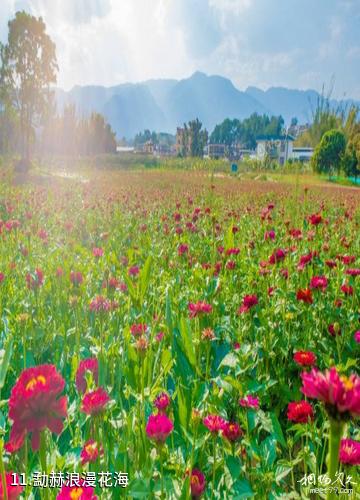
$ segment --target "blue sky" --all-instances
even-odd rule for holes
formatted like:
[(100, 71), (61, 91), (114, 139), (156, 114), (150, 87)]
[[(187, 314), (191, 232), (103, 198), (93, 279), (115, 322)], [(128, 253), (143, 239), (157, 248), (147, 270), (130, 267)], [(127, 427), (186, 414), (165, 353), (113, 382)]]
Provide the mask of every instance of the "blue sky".
[(334, 97), (346, 96), (360, 99), (360, 0), (0, 0), (0, 40), (6, 40), (6, 22), (17, 9), (24, 9), (36, 15), (42, 15), (56, 44), (60, 69), (58, 84), (66, 89), (76, 84), (93, 84), (112, 85), (128, 81), (140, 81), (152, 78), (184, 78), (198, 70), (211, 74), (219, 74), (230, 78), (238, 88), (243, 89), (250, 85), (266, 88), (274, 86), (320, 90), (323, 83), (328, 87), (333, 77), (335, 81)]

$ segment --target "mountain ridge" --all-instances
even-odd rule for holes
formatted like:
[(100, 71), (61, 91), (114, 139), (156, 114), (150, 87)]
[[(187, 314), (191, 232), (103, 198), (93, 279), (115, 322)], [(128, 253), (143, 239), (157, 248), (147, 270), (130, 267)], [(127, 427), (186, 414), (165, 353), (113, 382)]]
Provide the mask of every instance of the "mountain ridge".
[[(97, 85), (75, 86), (68, 91), (56, 88), (56, 100), (59, 112), (68, 104), (74, 104), (80, 115), (87, 115), (93, 111), (102, 113), (106, 118), (119, 138), (124, 137), (131, 139), (137, 133), (146, 128), (160, 132), (175, 133), (177, 127), (190, 120), (198, 117), (210, 133), (215, 126), (226, 118), (244, 119), (254, 113), (273, 115), (282, 115), (286, 123), (290, 123), (291, 117), (297, 117), (299, 123), (305, 123), (310, 121), (320, 95), (316, 90), (289, 89), (285, 87), (271, 87), (265, 91), (252, 85), (240, 91), (231, 80), (220, 75), (210, 75), (197, 71), (189, 77), (180, 80), (170, 79), (152, 79), (136, 83), (124, 83), (108, 87)], [(353, 104), (360, 105), (360, 103), (348, 98), (341, 101), (334, 99), (330, 99), (331, 107), (346, 106)]]

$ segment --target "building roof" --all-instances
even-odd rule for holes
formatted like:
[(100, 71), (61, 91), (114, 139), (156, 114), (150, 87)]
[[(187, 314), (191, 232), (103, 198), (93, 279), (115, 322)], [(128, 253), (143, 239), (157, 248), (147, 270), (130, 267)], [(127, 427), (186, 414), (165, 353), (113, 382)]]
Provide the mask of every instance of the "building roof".
[(273, 141), (280, 141), (278, 140), (285, 141), (295, 141), (295, 139), (292, 135), (288, 134), (286, 135), (277, 135), (279, 136), (266, 135), (258, 136), (256, 140), (258, 141), (256, 142)]

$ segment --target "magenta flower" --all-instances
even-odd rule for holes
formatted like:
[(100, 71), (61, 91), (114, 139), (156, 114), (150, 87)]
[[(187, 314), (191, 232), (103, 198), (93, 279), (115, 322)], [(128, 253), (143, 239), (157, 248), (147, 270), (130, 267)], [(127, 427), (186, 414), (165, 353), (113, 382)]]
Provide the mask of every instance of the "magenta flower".
[(342, 439), (341, 441), (339, 453), (339, 458), (341, 463), (351, 465), (360, 465), (360, 442), (349, 439)]
[(207, 416), (203, 419), (203, 423), (208, 429), (211, 433), (216, 433), (223, 430), (226, 426), (226, 422), (223, 418), (218, 415), (211, 414)]
[(251, 395), (248, 395), (243, 398), (242, 397), (239, 401), (240, 406), (251, 409), (258, 409), (259, 407), (259, 398)]
[(360, 330), (358, 331), (356, 331), (354, 335), (354, 340), (358, 343), (360, 343)]
[(189, 312), (189, 316), (190, 318), (194, 318), (198, 316), (200, 314), (210, 314), (212, 311), (212, 306), (203, 301), (199, 301), (196, 303), (189, 303), (188, 308)]
[(242, 304), (238, 310), (238, 314), (242, 314), (249, 311), (250, 309), (258, 304), (258, 299), (257, 295), (246, 295), (243, 299)]
[(325, 291), (328, 285), (328, 281), (326, 277), (324, 276), (315, 276), (311, 278), (310, 284), (310, 288), (313, 289), (320, 289), (321, 291)]
[(343, 416), (350, 414), (355, 417), (360, 417), (360, 377), (354, 374), (349, 377), (343, 376), (341, 377), (334, 366), (330, 370), (326, 370), (324, 373), (314, 368), (309, 372), (303, 372), (301, 376), (303, 384), (301, 390), (303, 394), (312, 399), (317, 399), (323, 402), (329, 414), (333, 417), (339, 414)]
[(159, 413), (164, 413), (170, 404), (171, 401), (169, 396), (166, 392), (162, 392), (155, 398), (154, 402), (154, 406), (158, 409)]
[(91, 312), (107, 312), (111, 310), (111, 303), (106, 297), (99, 295), (92, 299), (89, 307)]
[(150, 415), (146, 427), (146, 431), (148, 438), (154, 441), (159, 444), (164, 443), (167, 438), (173, 430), (174, 426), (172, 421), (164, 414), (158, 414), (156, 415)]
[(95, 358), (88, 358), (81, 361), (77, 370), (76, 375), (76, 385), (78, 392), (85, 393), (87, 388), (87, 384), (85, 375), (87, 371), (92, 373), (93, 380), (97, 385), (98, 381), (98, 360)]

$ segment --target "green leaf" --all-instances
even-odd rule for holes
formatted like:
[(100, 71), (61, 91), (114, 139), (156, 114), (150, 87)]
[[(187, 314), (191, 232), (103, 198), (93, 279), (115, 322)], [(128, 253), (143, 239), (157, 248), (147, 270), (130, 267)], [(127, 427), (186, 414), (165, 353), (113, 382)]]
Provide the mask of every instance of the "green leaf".
[(228, 456), (226, 460), (227, 469), (228, 468), (233, 480), (237, 480), (240, 475), (241, 469), (241, 463), (239, 459), (233, 456)]
[(5, 383), (5, 381), (10, 362), (13, 351), (13, 345), (14, 341), (12, 337), (8, 338), (4, 351), (3, 349), (0, 354), (1, 358), (0, 375), (0, 390), (2, 389)]
[(272, 424), (273, 431), (272, 434), (275, 439), (285, 448), (287, 447), (285, 440), (280, 423), (275, 413), (271, 413), (270, 416)]
[(144, 298), (150, 282), (150, 277), (152, 261), (152, 257), (150, 256), (149, 256), (146, 261), (144, 266), (140, 274), (140, 299), (142, 303)]
[(254, 497), (254, 493), (249, 482), (245, 479), (241, 480), (239, 480), (234, 483), (233, 487), (234, 493), (233, 500), (240, 500)]
[(196, 368), (196, 358), (192, 338), (190, 328), (190, 326), (188, 322), (185, 318), (181, 318), (180, 325), (180, 332), (184, 351), (188, 359), (192, 366)]
[(233, 227), (233, 223), (231, 220), (231, 224), (229, 226), (224, 239), (224, 244), (225, 250), (229, 250), (227, 249), (232, 248), (235, 246), (234, 241)]
[(145, 480), (140, 479), (136, 479), (130, 484), (129, 489), (129, 493), (130, 497), (137, 499), (138, 498), (148, 498), (152, 495), (150, 495), (151, 491), (150, 482)]
[(220, 364), (218, 368), (225, 367), (235, 368), (238, 363), (238, 358), (233, 352), (229, 352), (223, 359)]

